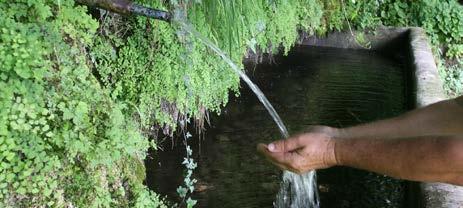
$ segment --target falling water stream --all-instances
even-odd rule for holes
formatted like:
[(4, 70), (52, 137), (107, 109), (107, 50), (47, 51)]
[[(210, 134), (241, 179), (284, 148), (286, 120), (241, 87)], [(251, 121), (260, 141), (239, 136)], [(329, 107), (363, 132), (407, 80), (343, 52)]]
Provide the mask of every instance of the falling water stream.
[[(316, 174), (314, 170), (301, 175), (287, 171), (283, 171), (283, 179), (281, 183), (279, 192), (274, 203), (274, 207), (287, 207), (296, 208), (300, 207), (315, 208), (319, 208), (319, 202), (316, 181)], [(237, 73), (240, 77), (249, 87), (255, 94), (259, 100), (265, 107), (277, 125), (281, 134), (285, 138), (289, 137), (288, 131), (280, 117), (263, 93), (235, 63), (219, 48), (207, 38), (201, 34), (190, 25), (184, 21), (177, 21), (181, 28), (195, 36), (218, 55), (230, 66), (233, 71)]]

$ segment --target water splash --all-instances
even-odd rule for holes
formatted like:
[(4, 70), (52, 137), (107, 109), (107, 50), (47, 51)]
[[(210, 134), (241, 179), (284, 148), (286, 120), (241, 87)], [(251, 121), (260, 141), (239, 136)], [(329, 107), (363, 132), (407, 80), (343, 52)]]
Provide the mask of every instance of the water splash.
[[(318, 193), (316, 183), (316, 175), (314, 170), (302, 175), (300, 175), (287, 171), (283, 171), (283, 179), (281, 183), (279, 192), (274, 203), (274, 206), (280, 208), (284, 207), (297, 208), (301, 207), (308, 208), (318, 208), (319, 206)], [(288, 138), (289, 134), (283, 122), (278, 114), (263, 93), (237, 65), (219, 48), (208, 39), (196, 30), (181, 17), (179, 21), (177, 18), (176, 22), (182, 29), (192, 34), (218, 55), (230, 66), (233, 71), (239, 75), (256, 95), (261, 103), (263, 104), (277, 125), (281, 134), (286, 138)]]

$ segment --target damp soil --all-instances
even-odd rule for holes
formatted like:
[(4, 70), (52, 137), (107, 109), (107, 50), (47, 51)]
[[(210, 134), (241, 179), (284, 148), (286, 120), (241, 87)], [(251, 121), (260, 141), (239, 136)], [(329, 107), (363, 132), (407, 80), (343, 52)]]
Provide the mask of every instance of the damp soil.
[[(297, 46), (286, 56), (276, 56), (271, 60), (258, 65), (248, 64), (246, 69), (251, 78), (263, 91), (280, 115), (291, 133), (301, 132), (311, 125), (326, 125), (338, 127), (344, 127), (395, 116), (410, 109), (410, 89), (408, 79), (409, 70), (405, 60), (400, 54), (385, 55), (379, 52), (367, 50), (357, 50), (304, 46)], [(280, 138), (280, 133), (270, 116), (255, 96), (246, 86), (242, 85), (240, 97), (232, 97), (221, 114), (210, 116), (211, 126), (207, 128), (201, 139), (196, 135), (189, 142), (194, 152), (193, 156), (198, 165), (193, 176), (198, 180), (195, 192), (191, 197), (199, 201), (197, 207), (271, 207), (281, 181), (281, 172), (256, 153), (256, 143), (267, 143)], [(406, 182), (385, 176), (345, 167), (336, 167), (317, 171), (321, 208), (387, 208), (404, 207)], [(184, 168), (181, 164), (185, 155), (185, 148), (182, 142), (184, 137), (180, 136), (173, 141), (169, 139), (159, 140), (160, 150), (151, 153), (146, 161), (147, 175), (146, 183), (151, 189), (173, 201), (179, 201), (175, 188), (183, 183)]]

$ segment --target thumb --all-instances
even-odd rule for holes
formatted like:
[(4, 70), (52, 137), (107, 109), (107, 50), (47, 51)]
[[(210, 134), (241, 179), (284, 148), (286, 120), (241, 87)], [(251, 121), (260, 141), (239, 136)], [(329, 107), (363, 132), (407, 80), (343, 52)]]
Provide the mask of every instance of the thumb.
[(267, 147), (270, 152), (286, 152), (295, 150), (303, 146), (301, 142), (300, 141), (300, 137), (298, 136), (299, 137), (295, 137), (287, 139), (280, 140), (270, 143)]

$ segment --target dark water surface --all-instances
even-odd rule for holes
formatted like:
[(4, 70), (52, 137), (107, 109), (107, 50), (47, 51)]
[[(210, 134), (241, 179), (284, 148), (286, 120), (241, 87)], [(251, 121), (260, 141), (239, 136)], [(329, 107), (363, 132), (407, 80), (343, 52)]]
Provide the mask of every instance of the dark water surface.
[[(252, 74), (252, 78), (270, 100), (291, 133), (302, 131), (310, 125), (319, 124), (343, 127), (398, 115), (409, 108), (409, 98), (406, 66), (400, 59), (388, 57), (371, 51), (301, 46), (296, 48), (286, 57), (275, 57), (276, 64), (263, 64), (247, 67), (248, 74)], [(200, 142), (196, 139), (191, 140), (195, 159), (198, 164), (194, 176), (198, 181), (193, 198), (198, 200), (198, 207), (272, 207), (272, 203), (278, 190), (282, 173), (256, 153), (256, 144), (262, 142), (267, 143), (281, 138), (277, 128), (265, 109), (250, 90), (243, 86), (240, 98), (232, 98), (220, 116), (211, 116), (212, 127), (207, 129), (204, 140)], [(321, 207), (362, 208), (402, 207), (404, 199), (404, 182), (376, 174), (344, 167), (338, 167), (318, 171), (318, 183), (320, 191)], [(169, 200), (178, 201), (176, 188), (183, 183), (183, 167), (181, 163), (185, 154), (185, 147), (178, 141), (173, 148), (170, 139), (160, 143), (164, 150), (153, 153), (153, 159), (146, 160), (147, 170), (147, 183), (150, 188), (163, 195), (167, 195)]]

